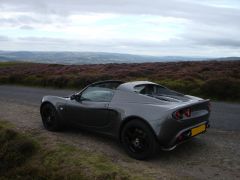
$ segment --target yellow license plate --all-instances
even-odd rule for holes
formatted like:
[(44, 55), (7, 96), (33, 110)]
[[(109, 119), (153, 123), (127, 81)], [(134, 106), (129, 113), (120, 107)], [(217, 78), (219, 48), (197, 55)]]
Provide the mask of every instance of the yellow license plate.
[(204, 124), (205, 125), (201, 125), (195, 128), (191, 129), (191, 136), (194, 136), (205, 131), (206, 129), (206, 125)]

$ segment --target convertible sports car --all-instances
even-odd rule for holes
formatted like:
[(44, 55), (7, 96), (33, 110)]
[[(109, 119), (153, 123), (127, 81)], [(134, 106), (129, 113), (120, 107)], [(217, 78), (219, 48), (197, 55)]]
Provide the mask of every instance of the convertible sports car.
[(205, 132), (209, 126), (210, 104), (209, 100), (204, 100), (200, 98), (188, 95), (184, 95), (152, 82), (144, 81), (125, 82), (110, 80), (91, 84), (79, 92), (68, 97), (44, 96), (41, 104), (40, 111), (44, 127), (48, 130), (53, 131), (60, 130), (66, 124), (73, 124), (82, 128), (110, 135), (120, 140), (124, 148), (129, 155), (136, 159), (144, 159), (154, 155), (156, 151), (159, 147), (165, 150), (172, 150), (179, 144), (201, 133)]

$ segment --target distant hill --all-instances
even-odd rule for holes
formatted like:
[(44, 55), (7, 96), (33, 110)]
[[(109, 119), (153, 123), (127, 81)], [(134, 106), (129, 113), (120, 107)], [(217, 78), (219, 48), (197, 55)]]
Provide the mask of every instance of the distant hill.
[(231, 61), (240, 60), (240, 57), (223, 57), (221, 58), (216, 58), (213, 60), (226, 61)]
[[(124, 54), (116, 53), (94, 52), (46, 52), (26, 51), (0, 51), (0, 61), (22, 61), (31, 62), (46, 63), (69, 64), (94, 64), (117, 63), (131, 63), (154, 62), (160, 62), (183, 61), (193, 61), (208, 60), (211, 58), (203, 57), (196, 57), (174, 56), (150, 56), (140, 55)], [(224, 59), (219, 58), (216, 60), (240, 60), (240, 57), (231, 57), (229, 58), (222, 58)]]

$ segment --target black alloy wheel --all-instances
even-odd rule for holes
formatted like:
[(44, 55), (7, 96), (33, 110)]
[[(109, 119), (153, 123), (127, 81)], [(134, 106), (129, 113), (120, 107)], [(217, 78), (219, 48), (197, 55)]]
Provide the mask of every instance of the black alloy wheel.
[(154, 155), (157, 149), (158, 144), (157, 143), (156, 139), (152, 131), (144, 122), (137, 120), (132, 120), (124, 126), (121, 135), (121, 141), (127, 153), (132, 157), (140, 160), (148, 158)]
[(61, 129), (61, 124), (57, 114), (57, 112), (54, 106), (49, 103), (46, 104), (42, 106), (41, 111), (42, 121), (45, 128), (50, 131), (57, 131)]

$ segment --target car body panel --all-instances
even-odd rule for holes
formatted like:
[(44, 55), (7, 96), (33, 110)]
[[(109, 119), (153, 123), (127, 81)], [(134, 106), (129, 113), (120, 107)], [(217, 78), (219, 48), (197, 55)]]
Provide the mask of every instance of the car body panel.
[(66, 112), (64, 116), (65, 120), (67, 118), (74, 123), (80, 125), (80, 126), (95, 127), (103, 127), (110, 123), (107, 117), (108, 113), (108, 103), (104, 102), (95, 102), (83, 101), (80, 103), (76, 101), (73, 101), (69, 99), (67, 101)]
[[(164, 100), (135, 92), (133, 88), (137, 85), (146, 84), (152, 84), (156, 85), (158, 84), (146, 81), (137, 81), (133, 82), (123, 83), (114, 90), (114, 94), (110, 102), (99, 102), (79, 101), (75, 99), (52, 96), (44, 96), (41, 103), (49, 102), (55, 106), (59, 115), (65, 122), (74, 124), (81, 127), (94, 131), (110, 135), (119, 139), (119, 137), (123, 124), (130, 119), (138, 119), (143, 121), (150, 126), (157, 139), (162, 147), (170, 148), (176, 145), (176, 138), (178, 138), (178, 134), (202, 123), (209, 124), (209, 117), (210, 111), (208, 105), (210, 100), (204, 100), (197, 97), (186, 95), (179, 95), (177, 98), (173, 97), (168, 97)], [(174, 112), (186, 108), (192, 108), (192, 114), (190, 118), (186, 118), (182, 120), (175, 120), (172, 115)], [(78, 93), (79, 96), (88, 86)]]

